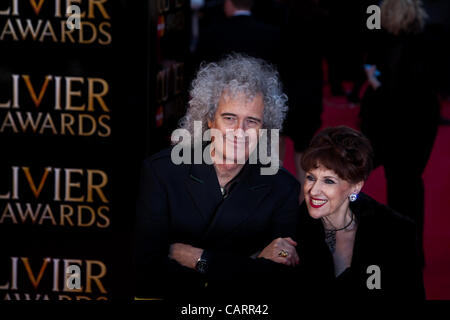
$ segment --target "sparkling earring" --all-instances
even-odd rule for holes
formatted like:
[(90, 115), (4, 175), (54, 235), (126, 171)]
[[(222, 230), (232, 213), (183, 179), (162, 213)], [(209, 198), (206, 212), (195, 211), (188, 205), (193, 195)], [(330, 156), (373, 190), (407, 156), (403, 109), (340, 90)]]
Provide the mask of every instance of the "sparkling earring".
[(353, 202), (357, 199), (358, 195), (357, 193), (352, 193), (349, 197), (350, 202)]

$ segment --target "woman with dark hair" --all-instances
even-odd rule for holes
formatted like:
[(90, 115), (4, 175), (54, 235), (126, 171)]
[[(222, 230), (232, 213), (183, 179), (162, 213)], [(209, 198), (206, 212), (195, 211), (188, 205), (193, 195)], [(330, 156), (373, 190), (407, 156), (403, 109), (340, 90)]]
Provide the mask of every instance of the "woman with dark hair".
[(303, 155), (301, 164), (306, 173), (304, 189), (305, 200), (300, 207), (300, 216), (297, 239), (297, 247), (300, 263), (297, 272), (300, 282), (297, 287), (309, 298), (317, 297), (370, 299), (375, 298), (390, 299), (424, 299), (424, 291), (421, 270), (417, 259), (415, 225), (410, 219), (383, 205), (361, 192), (362, 188), (372, 169), (372, 149), (370, 143), (360, 132), (344, 126), (323, 129), (314, 137)]

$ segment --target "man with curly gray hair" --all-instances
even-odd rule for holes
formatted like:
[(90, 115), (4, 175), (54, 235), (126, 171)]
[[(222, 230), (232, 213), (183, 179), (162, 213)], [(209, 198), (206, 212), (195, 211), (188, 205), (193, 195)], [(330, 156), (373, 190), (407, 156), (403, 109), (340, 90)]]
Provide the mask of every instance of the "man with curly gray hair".
[[(192, 144), (197, 142), (197, 148), (193, 151), (202, 152), (200, 142), (205, 138), (212, 141), (211, 147), (215, 165), (226, 162), (230, 164), (236, 163), (243, 164), (253, 155), (249, 162), (254, 163), (259, 160), (262, 164), (270, 164), (270, 168), (260, 168), (264, 174), (276, 174), (279, 165), (278, 154), (278, 135), (287, 111), (287, 97), (283, 92), (277, 73), (273, 67), (262, 60), (238, 54), (233, 54), (219, 62), (203, 65), (198, 72), (192, 84), (191, 97), (186, 115), (180, 121), (180, 129), (175, 130), (172, 136), (173, 143), (184, 142), (172, 150), (172, 160), (177, 164), (191, 161), (190, 151)], [(226, 170), (228, 176), (233, 173), (229, 165)], [(234, 166), (234, 171), (238, 172), (242, 166)], [(255, 149), (259, 141), (259, 155)], [(201, 159), (201, 155), (195, 158)]]
[[(176, 143), (181, 136), (183, 141), (145, 160), (143, 164), (141, 184), (137, 203), (136, 246), (137, 297), (190, 297), (217, 298), (227, 296), (248, 298), (255, 295), (278, 295), (280, 290), (275, 289), (286, 270), (298, 263), (295, 238), (298, 205), (299, 187), (297, 180), (284, 169), (276, 170), (275, 174), (261, 174), (262, 162), (249, 162), (249, 156), (259, 149), (248, 139), (247, 132), (253, 131), (258, 138), (262, 129), (280, 129), (286, 110), (287, 97), (283, 93), (277, 72), (271, 66), (260, 59), (234, 54), (219, 62), (202, 66), (192, 84), (191, 97), (186, 115), (180, 122), (180, 128), (190, 135), (176, 135)], [(210, 145), (200, 144), (203, 156), (211, 161), (188, 161), (177, 163), (173, 162), (173, 150), (181, 145), (190, 145), (191, 150), (196, 136), (210, 138)], [(240, 163), (237, 155), (236, 150), (244, 150), (244, 162)], [(270, 243), (272, 250), (260, 251)], [(184, 147), (177, 150), (192, 154)], [(215, 131), (209, 135), (205, 134), (209, 129)]]
[(180, 126), (187, 129), (193, 134), (193, 125), (195, 120), (202, 121), (205, 128), (208, 121), (213, 121), (220, 101), (224, 94), (230, 97), (234, 97), (238, 94), (244, 94), (247, 99), (252, 99), (260, 94), (264, 104), (262, 128), (273, 129), (281, 129), (282, 124), (287, 111), (287, 96), (283, 93), (281, 84), (277, 71), (269, 64), (260, 59), (253, 58), (239, 54), (233, 54), (217, 63), (211, 63), (201, 66), (192, 84), (192, 88), (190, 92), (191, 98), (189, 102), (189, 107), (185, 116), (180, 122)]

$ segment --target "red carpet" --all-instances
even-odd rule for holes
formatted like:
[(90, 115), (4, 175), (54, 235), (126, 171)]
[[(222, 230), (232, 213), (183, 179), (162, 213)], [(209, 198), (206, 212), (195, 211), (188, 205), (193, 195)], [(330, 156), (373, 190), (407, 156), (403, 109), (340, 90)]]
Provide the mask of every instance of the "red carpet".
[[(450, 185), (450, 126), (440, 126), (433, 150), (429, 161), (423, 176), (425, 187), (425, 220), (424, 239), (426, 262), (426, 267), (424, 271), (424, 277), (427, 299), (450, 300), (450, 294)], [(357, 119), (359, 107), (350, 107), (345, 98), (331, 96), (328, 88), (324, 87), (324, 111), (322, 115), (323, 127), (346, 125), (357, 129)], [(386, 203), (386, 187), (383, 168), (377, 168), (371, 175), (365, 185), (363, 191), (382, 203)], [(291, 173), (295, 174), (295, 168), (293, 160), (293, 143), (288, 139), (286, 146), (286, 153), (284, 165)], [(450, 102), (446, 101), (442, 108), (442, 115), (450, 119)]]

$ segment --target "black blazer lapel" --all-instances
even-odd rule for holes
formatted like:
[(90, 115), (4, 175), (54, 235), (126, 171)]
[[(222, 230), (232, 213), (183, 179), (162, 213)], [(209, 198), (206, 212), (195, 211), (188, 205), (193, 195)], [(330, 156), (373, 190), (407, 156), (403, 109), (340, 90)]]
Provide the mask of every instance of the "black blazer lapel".
[(257, 213), (256, 208), (265, 197), (269, 195), (270, 190), (270, 186), (261, 179), (259, 174), (259, 166), (253, 165), (247, 165), (244, 172), (241, 180), (236, 186), (229, 196), (219, 205), (216, 212), (203, 238), (208, 241), (217, 240), (232, 232), (249, 218), (253, 214)]
[(207, 222), (211, 219), (212, 212), (216, 209), (217, 205), (221, 200), (222, 196), (216, 174), (213, 166), (205, 164), (192, 164), (185, 182), (188, 193), (203, 219)]

